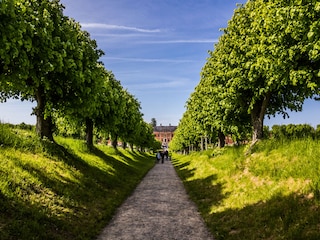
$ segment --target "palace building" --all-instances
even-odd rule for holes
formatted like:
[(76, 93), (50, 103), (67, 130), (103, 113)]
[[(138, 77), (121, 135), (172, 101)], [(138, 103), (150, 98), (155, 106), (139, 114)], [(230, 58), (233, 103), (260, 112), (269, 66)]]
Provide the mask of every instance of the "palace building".
[(168, 148), (168, 145), (169, 143), (172, 139), (174, 135), (174, 132), (177, 128), (177, 126), (171, 126), (171, 124), (168, 125), (170, 126), (162, 126), (162, 124), (159, 125), (161, 126), (155, 126), (153, 129), (153, 133), (156, 139), (162, 143), (162, 147), (164, 148)]

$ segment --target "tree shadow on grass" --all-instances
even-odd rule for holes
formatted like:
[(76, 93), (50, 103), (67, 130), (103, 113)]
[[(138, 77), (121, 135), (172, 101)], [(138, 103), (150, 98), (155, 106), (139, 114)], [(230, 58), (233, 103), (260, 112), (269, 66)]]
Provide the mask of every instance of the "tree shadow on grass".
[(114, 158), (109, 160), (110, 156), (112, 158), (111, 156), (106, 155), (103, 151), (96, 147), (92, 147), (90, 151), (95, 155), (105, 160), (106, 158), (108, 163), (119, 165), (124, 164), (133, 168), (137, 168), (139, 169), (145, 165), (145, 160), (152, 162), (152, 157), (146, 154), (134, 151), (129, 151), (128, 153), (134, 158), (130, 158), (117, 148), (114, 149), (116, 155), (120, 156), (122, 160), (125, 160), (125, 162), (114, 159)]
[(148, 160), (148, 156), (140, 156), (138, 160), (136, 161), (125, 155), (122, 152), (115, 149), (115, 155), (119, 156), (121, 160), (107, 154), (98, 148), (96, 146), (86, 150), (85, 153), (97, 157), (109, 166), (111, 170), (103, 170), (95, 166), (89, 164), (71, 150), (60, 145), (56, 145), (59, 151), (52, 153), (56, 156), (60, 157), (64, 163), (66, 163), (70, 166), (80, 171), (83, 177), (81, 182), (84, 186), (85, 189), (98, 190), (94, 197), (98, 194), (99, 196), (104, 191), (112, 190), (118, 194), (124, 192), (130, 191), (137, 183), (140, 178), (150, 169), (151, 165), (147, 165), (144, 163)]
[(215, 173), (205, 178), (194, 178), (195, 172), (196, 169), (188, 169), (190, 162), (186, 162), (182, 164), (179, 164), (173, 160), (173, 163), (178, 175), (183, 182), (186, 189), (192, 198), (199, 200), (206, 201), (210, 199), (212, 203), (216, 205), (220, 203), (227, 195), (223, 193), (223, 184), (217, 182), (218, 177)]
[(26, 201), (16, 196), (7, 196), (0, 192), (0, 208), (1, 212), (0, 223), (0, 239), (3, 240), (26, 239), (72, 239), (74, 235), (64, 230), (68, 222), (66, 221), (61, 221), (58, 216), (51, 215), (47, 209), (40, 205)]
[(319, 203), (302, 195), (298, 195), (294, 193), (288, 196), (276, 195), (271, 199), (264, 202), (259, 202), (255, 204), (249, 205), (241, 209), (230, 209), (217, 213), (212, 213), (207, 220), (209, 223), (209, 227), (217, 240), (222, 239), (238, 240), (243, 239), (296, 239), (313, 240), (320, 239), (320, 210)]
[[(96, 148), (92, 149), (85, 154), (91, 154), (98, 157), (110, 166), (111, 171), (89, 164), (71, 150), (63, 146), (52, 143), (45, 143), (44, 148), (50, 161), (63, 163), (59, 173), (49, 172), (42, 167), (16, 159), (12, 159), (16, 167), (31, 175), (37, 182), (31, 182), (27, 178), (24, 184), (20, 181), (11, 185), (13, 197), (8, 197), (1, 193), (0, 198), (1, 206), (7, 211), (1, 211), (3, 214), (0, 221), (0, 239), (92, 239), (102, 230), (113, 215), (115, 211), (133, 190), (152, 165), (142, 163), (148, 161), (148, 156), (140, 156), (140, 161), (135, 161), (124, 155), (119, 156), (125, 161), (120, 161)], [(32, 202), (27, 199), (29, 194), (43, 199)], [(21, 196), (15, 196), (17, 189), (19, 189)], [(47, 191), (53, 193), (48, 195)]]
[(174, 162), (175, 167), (187, 190), (190, 197), (196, 204), (209, 229), (217, 240), (241, 240), (246, 239), (250, 240), (265, 239), (292, 239), (301, 240), (299, 239), (313, 240), (320, 239), (320, 202), (313, 197), (295, 193), (284, 196), (280, 194), (274, 195), (271, 199), (248, 205), (241, 209), (228, 209), (215, 212), (212, 212), (213, 206), (216, 210), (230, 193), (227, 194), (223, 193), (224, 184), (218, 183), (216, 174), (211, 175), (206, 178), (200, 179), (193, 179), (194, 175), (195, 169), (188, 169), (189, 162), (181, 163)]
[(191, 199), (195, 202), (197, 206), (199, 211), (204, 219), (207, 219), (210, 214), (210, 210), (212, 205), (217, 205), (224, 199), (229, 195), (222, 192), (224, 187), (222, 183), (217, 182), (218, 177), (215, 173), (205, 178), (198, 179), (194, 177), (196, 169), (192, 169), (188, 168), (190, 162), (186, 162), (182, 164), (172, 160), (178, 175), (183, 182), (186, 190)]

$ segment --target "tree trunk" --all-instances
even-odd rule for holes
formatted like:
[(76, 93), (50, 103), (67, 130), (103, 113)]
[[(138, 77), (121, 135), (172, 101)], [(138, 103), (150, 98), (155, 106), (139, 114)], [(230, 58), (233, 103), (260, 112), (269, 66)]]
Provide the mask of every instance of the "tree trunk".
[(252, 139), (252, 145), (256, 144), (255, 143), (263, 138), (263, 128), (264, 124), (263, 123), (265, 114), (270, 98), (271, 94), (266, 95), (263, 100), (256, 102), (251, 112), (251, 118), (253, 130)]
[(94, 126), (92, 119), (88, 118), (86, 118), (86, 144), (90, 147), (94, 146), (93, 145), (93, 124)]
[(118, 138), (117, 136), (114, 136), (111, 141), (112, 146), (115, 148), (117, 148)]
[(45, 94), (42, 88), (40, 86), (39, 88), (36, 92), (36, 96), (37, 105), (34, 111), (36, 116), (36, 131), (39, 137), (42, 138), (47, 138), (51, 141), (53, 141), (53, 128), (52, 117), (50, 116), (45, 116), (44, 111), (45, 113), (45, 107), (46, 103)]
[(209, 137), (205, 136), (205, 150), (208, 150), (208, 138)]
[(261, 119), (260, 114), (260, 113), (255, 111), (251, 113), (251, 117), (253, 130), (252, 139), (252, 144), (253, 144), (259, 140), (263, 138), (263, 119)]
[(134, 146), (131, 142), (129, 145), (130, 146), (130, 150), (133, 151), (134, 151)]
[(122, 146), (124, 150), (127, 148), (127, 144), (124, 140)]
[(225, 136), (223, 132), (219, 131), (218, 136), (218, 146), (219, 148), (223, 148), (225, 145)]

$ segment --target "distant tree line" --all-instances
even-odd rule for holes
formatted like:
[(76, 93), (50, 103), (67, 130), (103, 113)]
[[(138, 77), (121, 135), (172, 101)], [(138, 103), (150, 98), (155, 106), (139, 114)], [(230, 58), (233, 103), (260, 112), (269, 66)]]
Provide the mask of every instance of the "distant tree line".
[(320, 125), (319, 125), (315, 128), (308, 124), (290, 124), (286, 125), (274, 125), (270, 131), (267, 130), (268, 134), (268, 138), (285, 139), (300, 139), (307, 138), (320, 139)]
[(220, 147), (224, 146), (225, 135), (231, 135), (235, 141), (251, 138), (251, 145), (263, 138), (264, 134), (264, 117), (281, 114), (284, 118), (288, 117), (288, 111), (301, 111), (305, 99), (317, 97), (319, 93), (320, 79), (320, 5), (318, 1), (310, 0), (276, 0), (272, 1), (258, 0), (248, 0), (246, 4), (240, 4), (237, 8), (219, 40), (215, 45), (201, 71), (200, 81), (186, 103), (186, 110), (180, 122), (170, 145), (172, 149), (183, 149), (191, 145), (197, 145), (203, 136), (216, 140)]
[(84, 131), (87, 144), (92, 146), (94, 133), (100, 136), (104, 135), (111, 138), (116, 143), (120, 138), (122, 142), (141, 147), (149, 147), (154, 144), (154, 140), (152, 127), (143, 121), (140, 104), (137, 99), (122, 87), (111, 71), (106, 70), (103, 64), (99, 59), (104, 54), (102, 50), (98, 49), (96, 41), (91, 39), (89, 33), (82, 30), (80, 24), (63, 14), (63, 7), (58, 0), (1, 0), (0, 5), (0, 100), (3, 102), (10, 98), (33, 101), (37, 102), (33, 112), (36, 117), (36, 132), (42, 138), (53, 140), (53, 134), (57, 133), (80, 136), (79, 131)]

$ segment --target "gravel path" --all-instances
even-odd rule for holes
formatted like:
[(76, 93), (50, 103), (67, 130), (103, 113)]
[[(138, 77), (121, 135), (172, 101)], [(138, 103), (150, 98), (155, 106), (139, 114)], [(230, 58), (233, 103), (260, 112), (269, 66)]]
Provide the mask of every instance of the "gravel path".
[(170, 161), (165, 161), (164, 164), (158, 163), (149, 172), (135, 190), (133, 194), (128, 198), (118, 210), (114, 217), (98, 238), (98, 240), (114, 240), (112, 239), (123, 240), (170, 240), (177, 239), (181, 240), (185, 239), (200, 240), (213, 240), (212, 236), (208, 231), (194, 203), (188, 197), (181, 181), (177, 175)]

